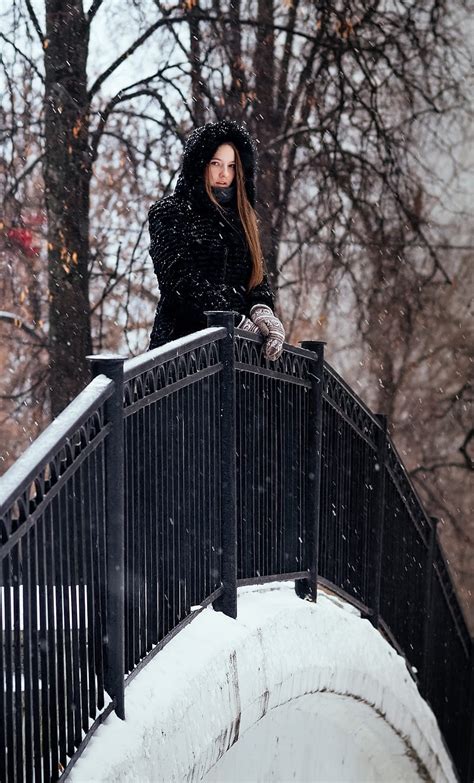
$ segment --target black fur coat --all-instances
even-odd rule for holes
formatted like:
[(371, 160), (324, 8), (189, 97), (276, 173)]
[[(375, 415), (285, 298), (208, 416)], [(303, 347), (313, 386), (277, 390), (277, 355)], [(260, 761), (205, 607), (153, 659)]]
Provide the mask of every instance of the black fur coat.
[(150, 251), (160, 290), (160, 298), (150, 339), (150, 349), (205, 327), (207, 310), (232, 310), (247, 316), (253, 304), (264, 303), (273, 308), (273, 297), (266, 275), (262, 283), (251, 290), (246, 291), (251, 273), (251, 257), (237, 211), (235, 206), (224, 207), (221, 212), (207, 197), (204, 182), (204, 169), (219, 145), (229, 141), (234, 143), (240, 154), (244, 170), (247, 194), (251, 204), (255, 203), (255, 148), (246, 130), (234, 122), (222, 121), (201, 126), (191, 134), (185, 146), (182, 168), (174, 194), (153, 205), (149, 211)]

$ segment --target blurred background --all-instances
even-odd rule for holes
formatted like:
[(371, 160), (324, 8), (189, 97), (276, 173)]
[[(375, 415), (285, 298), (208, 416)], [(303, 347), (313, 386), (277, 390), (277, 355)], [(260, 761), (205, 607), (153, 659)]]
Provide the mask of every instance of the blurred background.
[(185, 0), (179, 4), (145, 0), (67, 0), (60, 15), (53, 0), (15, 0), (0, 12), (0, 358), (0, 472), (6, 470), (89, 379), (85, 355), (107, 350), (132, 355), (145, 351), (159, 293), (148, 251), (147, 212), (152, 203), (174, 190), (185, 137), (197, 125), (227, 117), (246, 124), (259, 146), (258, 211), (267, 267), (277, 293), (278, 311), (293, 345), (306, 338), (327, 341), (326, 357), (375, 412), (388, 414), (391, 434), (429, 514), (440, 517), (439, 533), (474, 632), (472, 478), (474, 461), (473, 390), (473, 139), (472, 66), (468, 48), (474, 29), (471, 3), (461, 0), (387, 0), (383, 2), (332, 0)]

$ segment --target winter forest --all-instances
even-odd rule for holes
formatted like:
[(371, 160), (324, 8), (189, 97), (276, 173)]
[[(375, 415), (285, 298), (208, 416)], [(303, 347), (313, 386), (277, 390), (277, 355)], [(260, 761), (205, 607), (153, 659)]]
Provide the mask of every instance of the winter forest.
[(472, 105), (469, 101), (469, 0), (165, 0), (4, 0), (1, 4), (0, 213), (0, 460), (3, 473), (90, 379), (86, 355), (106, 351), (130, 355), (145, 352), (159, 292), (148, 252), (147, 212), (152, 203), (174, 190), (184, 140), (194, 126), (225, 117), (245, 123), (258, 142), (258, 212), (267, 268), (278, 297), (278, 313), (294, 346), (304, 339), (326, 340), (326, 357), (373, 410), (389, 416), (391, 434), (429, 513), (440, 518), (439, 532), (467, 610), (474, 590), (472, 492), (474, 433), (472, 422), (473, 264), (474, 235), (469, 200), (472, 195)]

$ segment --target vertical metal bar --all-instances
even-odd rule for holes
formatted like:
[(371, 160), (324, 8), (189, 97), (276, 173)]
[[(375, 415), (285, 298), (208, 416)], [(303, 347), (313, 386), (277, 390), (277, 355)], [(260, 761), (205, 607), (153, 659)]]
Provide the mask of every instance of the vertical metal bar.
[[(0, 654), (0, 669), (3, 681), (0, 688), (0, 748), (7, 748), (6, 713), (6, 694), (5, 690), (6, 664), (5, 658), (7, 637), (7, 628), (5, 616), (5, 605), (7, 598), (7, 589), (6, 582), (4, 578), (4, 561), (0, 561), (0, 631), (1, 635)], [(6, 753), (0, 752), (0, 780), (7, 779), (7, 760)], [(6, 525), (3, 519), (0, 519), (0, 545), (6, 541)], [(29, 684), (25, 679), (25, 698), (30, 696), (29, 688)]]
[(305, 524), (305, 535), (306, 563), (309, 573), (308, 579), (297, 581), (295, 585), (295, 590), (300, 597), (309, 597), (313, 601), (317, 601), (317, 587), (319, 552), (319, 539), (321, 484), (322, 422), (324, 351), (325, 342), (319, 341), (303, 341), (301, 347), (315, 353), (315, 358), (308, 372), (311, 383), (311, 393), (308, 411), (308, 451), (306, 463), (305, 500), (306, 517)]
[[(15, 721), (16, 763), (16, 779), (18, 783), (23, 780), (23, 718), (22, 695), (22, 682), (23, 666), (21, 650), (21, 646), (20, 585), (20, 569), (24, 561), (23, 555), (25, 539), (23, 538), (17, 543), (12, 552), (12, 564), (13, 570), (12, 589), (13, 611), (13, 633), (15, 668)], [(2, 638), (0, 643), (4, 643)]]
[(138, 646), (137, 650), (138, 656), (137, 662), (146, 655), (146, 593), (147, 579), (146, 554), (148, 543), (148, 526), (145, 507), (145, 439), (146, 435), (145, 420), (145, 411), (143, 407), (136, 413), (137, 421), (137, 442), (136, 446), (137, 466), (137, 494), (135, 500), (137, 504), (137, 517), (136, 521), (138, 537), (138, 564), (137, 583), (139, 599), (139, 607)]
[(133, 489), (131, 460), (132, 448), (132, 416), (127, 416), (124, 422), (124, 458), (125, 462), (124, 469), (125, 495), (125, 529), (124, 534), (126, 567), (124, 576), (125, 588), (125, 614), (124, 623), (125, 645), (125, 672), (133, 669), (133, 622), (134, 614), (132, 605), (133, 587), (132, 575), (133, 563), (133, 541), (132, 537), (133, 527), (133, 512), (132, 503)]
[[(0, 690), (0, 748), (7, 748), (6, 696), (6, 669), (7, 637), (6, 611), (7, 591), (7, 582), (4, 577), (5, 575), (6, 558), (0, 561), (0, 631), (1, 635), (0, 654), (0, 669), (2, 680)], [(5, 752), (0, 752), (0, 780), (7, 780), (7, 758)], [(0, 544), (4, 544), (7, 539), (6, 526), (7, 519), (0, 519)], [(29, 685), (25, 678), (25, 700), (30, 696)], [(28, 561), (26, 561), (26, 569), (28, 566)]]
[(106, 564), (106, 518), (105, 475), (106, 471), (105, 448), (105, 443), (101, 442), (96, 453), (97, 454), (94, 486), (97, 499), (97, 529), (94, 539), (95, 555), (93, 562), (94, 581), (98, 598), (96, 609), (99, 620), (95, 640), (95, 655), (98, 674), (97, 679), (97, 707), (102, 710), (104, 703), (104, 649), (103, 638), (105, 633), (106, 611), (106, 588), (105, 584)]
[(227, 331), (226, 337), (220, 341), (220, 354), (222, 362), (220, 407), (221, 425), (220, 457), (221, 463), (221, 500), (222, 570), (223, 595), (214, 604), (214, 608), (233, 618), (237, 618), (237, 536), (236, 513), (236, 452), (235, 429), (235, 407), (236, 401), (234, 347), (234, 314), (226, 312), (207, 312), (208, 326), (223, 326)]
[[(147, 541), (145, 553), (146, 587), (146, 651), (150, 651), (155, 638), (156, 618), (156, 563), (154, 555), (155, 545), (155, 523), (153, 511), (156, 505), (153, 501), (153, 490), (152, 469), (154, 456), (151, 447), (154, 425), (154, 405), (148, 405), (144, 411), (144, 435), (146, 439), (144, 446), (144, 514), (147, 527)], [(146, 388), (147, 395), (150, 390)]]
[(429, 531), (429, 537), (426, 557), (425, 576), (425, 584), (423, 614), (423, 652), (421, 677), (422, 691), (424, 698), (428, 700), (430, 695), (430, 661), (432, 656), (433, 634), (433, 606), (432, 602), (434, 571), (434, 556), (437, 532), (437, 526), (439, 521), (437, 517), (430, 517), (431, 525)]
[[(29, 564), (31, 556), (31, 549), (30, 544), (31, 534), (27, 533), (24, 538), (22, 579), (23, 587), (23, 645), (24, 667), (24, 704), (25, 726), (25, 764), (24, 777), (27, 781), (33, 779), (33, 735), (32, 728), (33, 724), (31, 678), (31, 651), (32, 637), (30, 603), (31, 589), (36, 590), (36, 586), (31, 586)], [(0, 724), (4, 723), (1, 706), (1, 695), (0, 697)], [(2, 650), (0, 650), (0, 671), (3, 671), (2, 660)], [(2, 742), (2, 727), (0, 731), (0, 747), (5, 746)], [(2, 778), (2, 764), (0, 760), (0, 781)], [(0, 628), (2, 628), (2, 622), (0, 616)], [(3, 694), (3, 688), (0, 689)]]
[(57, 620), (55, 612), (56, 570), (57, 566), (54, 556), (53, 544), (54, 534), (54, 521), (52, 505), (50, 504), (45, 510), (43, 518), (44, 534), (44, 547), (43, 551), (45, 572), (45, 585), (47, 604), (48, 628), (46, 632), (47, 638), (48, 664), (49, 712), (50, 730), (51, 774), (53, 780), (57, 779), (59, 771), (58, 695), (57, 672), (58, 663), (57, 654), (57, 643), (56, 634)]
[(81, 723), (83, 731), (87, 733), (89, 726), (89, 715), (88, 702), (89, 698), (88, 687), (88, 681), (90, 674), (88, 665), (87, 644), (87, 637), (86, 594), (87, 590), (85, 540), (87, 535), (88, 517), (90, 513), (90, 499), (86, 494), (86, 489), (84, 479), (84, 462), (76, 472), (76, 489), (80, 494), (76, 499), (78, 536), (77, 541), (78, 577), (76, 589), (78, 598), (79, 622), (79, 632), (78, 636), (80, 665), (81, 715)]
[(105, 402), (105, 418), (112, 426), (106, 441), (106, 488), (107, 598), (106, 637), (106, 665), (105, 678), (106, 688), (114, 703), (115, 710), (119, 718), (125, 719), (124, 700), (124, 683), (125, 661), (124, 636), (124, 448), (123, 425), (123, 358), (118, 356), (98, 356), (88, 357), (92, 367), (94, 377), (102, 374), (114, 381), (115, 387), (114, 394)]
[[(14, 714), (14, 693), (13, 688), (14, 676), (13, 665), (14, 661), (13, 650), (13, 627), (12, 604), (11, 567), (11, 556), (9, 553), (3, 560), (3, 586), (5, 598), (5, 667), (2, 671), (3, 682), (1, 684), (5, 691), (6, 735), (7, 763), (7, 780), (15, 781), (15, 737)], [(16, 531), (16, 524), (12, 520), (12, 532)]]
[(96, 591), (96, 584), (93, 573), (94, 547), (94, 536), (97, 526), (97, 498), (92, 485), (92, 477), (97, 469), (94, 451), (86, 461), (86, 474), (85, 479), (88, 515), (86, 531), (84, 538), (84, 571), (86, 588), (87, 610), (87, 647), (89, 678), (89, 685), (88, 694), (89, 698), (88, 711), (89, 717), (93, 719), (96, 714), (96, 676), (95, 657), (97, 625), (98, 613), (96, 607), (97, 596)]
[(159, 608), (158, 619), (158, 641), (164, 637), (166, 625), (166, 608), (165, 604), (166, 582), (166, 528), (167, 522), (166, 509), (166, 497), (165, 493), (166, 485), (164, 471), (160, 469), (162, 465), (167, 464), (166, 439), (167, 435), (164, 418), (166, 411), (166, 398), (160, 400), (158, 410), (159, 414), (158, 427), (156, 434), (156, 441), (158, 445), (156, 453), (160, 455), (155, 468), (156, 483), (159, 489), (159, 513), (157, 522), (158, 526), (158, 550), (157, 555), (159, 584), (158, 589)]
[(150, 440), (151, 466), (150, 479), (153, 489), (151, 504), (151, 509), (153, 529), (153, 549), (152, 553), (153, 583), (153, 591), (155, 602), (155, 606), (153, 618), (153, 625), (152, 642), (156, 644), (160, 639), (161, 607), (161, 570), (162, 570), (160, 557), (161, 551), (161, 533), (162, 517), (161, 510), (162, 478), (159, 471), (162, 455), (158, 445), (159, 420), (161, 405), (161, 401), (157, 401), (151, 406), (152, 412), (151, 435)]
[(131, 654), (129, 665), (132, 670), (139, 660), (139, 624), (140, 620), (139, 611), (139, 581), (140, 577), (139, 550), (140, 543), (139, 504), (138, 464), (139, 458), (137, 450), (138, 438), (137, 428), (138, 430), (137, 414), (129, 415), (131, 437), (130, 439), (128, 457), (131, 481), (127, 488), (128, 493), (127, 522), (132, 543), (130, 555), (127, 564), (127, 570), (131, 566), (131, 577), (129, 581), (129, 591), (127, 595), (128, 608), (132, 610), (130, 618), (130, 625), (132, 632)]
[(172, 446), (173, 428), (174, 424), (172, 420), (172, 397), (167, 396), (164, 400), (165, 405), (164, 412), (163, 432), (167, 433), (164, 441), (166, 457), (165, 485), (163, 489), (165, 512), (163, 521), (164, 539), (163, 555), (164, 575), (163, 607), (164, 611), (163, 636), (165, 636), (173, 626), (171, 617), (172, 599), (171, 589), (172, 575), (172, 549), (171, 545), (173, 529), (173, 511), (172, 482), (174, 469)]
[(73, 699), (71, 706), (73, 714), (73, 732), (75, 747), (79, 746), (82, 737), (81, 718), (82, 701), (81, 696), (81, 663), (79, 643), (79, 610), (78, 599), (79, 587), (78, 536), (79, 516), (78, 501), (80, 492), (77, 482), (77, 472), (72, 475), (66, 486), (68, 487), (67, 524), (69, 528), (68, 551), (68, 560), (70, 564), (71, 579), (70, 584), (71, 620)]
[[(214, 500), (213, 483), (216, 479), (218, 473), (212, 470), (212, 458), (215, 457), (215, 450), (209, 449), (209, 440), (205, 439), (206, 447), (203, 449), (204, 455), (203, 465), (204, 477), (203, 508), (208, 520), (209, 542), (209, 572), (214, 575), (212, 582), (214, 586), (218, 584), (221, 576), (217, 563), (218, 556), (216, 550), (217, 546), (216, 533), (216, 513), (210, 510)], [(215, 443), (216, 421), (215, 413), (212, 417), (211, 408), (211, 401), (213, 397), (216, 384), (216, 376), (210, 376), (206, 394), (203, 403), (203, 419), (204, 431), (208, 430), (213, 443)]]
[(468, 711), (468, 718), (469, 722), (468, 733), (468, 746), (466, 762), (466, 772), (467, 772), (464, 783), (470, 783), (470, 781), (474, 780), (474, 639), (471, 639), (470, 652), (470, 687)]
[(375, 475), (374, 498), (372, 509), (371, 530), (372, 548), (372, 578), (369, 593), (368, 605), (371, 610), (370, 621), (377, 628), (379, 624), (381, 593), (381, 581), (384, 527), (385, 505), (385, 470), (387, 446), (387, 431), (388, 421), (386, 416), (378, 413), (376, 417), (381, 427), (376, 432), (376, 470)]
[(41, 755), (41, 723), (40, 700), (40, 681), (38, 627), (38, 587), (37, 564), (37, 539), (36, 526), (30, 530), (30, 558), (29, 562), (30, 570), (30, 610), (32, 638), (31, 653), (31, 673), (33, 720), (33, 745), (34, 779), (42, 780)]
[(179, 538), (181, 519), (179, 511), (179, 485), (181, 468), (179, 454), (178, 416), (179, 408), (177, 401), (177, 394), (172, 394), (170, 399), (171, 407), (171, 426), (170, 430), (171, 468), (170, 483), (171, 513), (170, 517), (171, 531), (171, 549), (169, 553), (171, 565), (169, 593), (170, 601), (170, 609), (169, 630), (176, 626), (180, 620), (179, 611), (179, 580), (180, 558), (180, 542)]
[(57, 534), (60, 544), (60, 561), (62, 565), (61, 595), (64, 623), (63, 628), (65, 675), (65, 701), (66, 739), (67, 753), (70, 757), (74, 754), (73, 709), (74, 698), (72, 683), (73, 679), (72, 668), (72, 634), (70, 596), (72, 580), (70, 576), (70, 569), (68, 519), (68, 510), (67, 487), (63, 485), (58, 496), (59, 507), (58, 512), (58, 527)]

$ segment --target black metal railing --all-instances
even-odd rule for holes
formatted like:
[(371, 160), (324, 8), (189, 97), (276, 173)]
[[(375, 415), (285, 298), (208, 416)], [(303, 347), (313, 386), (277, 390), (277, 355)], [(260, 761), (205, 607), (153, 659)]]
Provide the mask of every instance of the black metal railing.
[(125, 717), (125, 686), (177, 631), (209, 603), (235, 618), (238, 584), (294, 578), (298, 594), (315, 598), (318, 581), (347, 598), (404, 654), (412, 674), (433, 709), (462, 781), (472, 780), (473, 646), (436, 535), (436, 521), (427, 517), (388, 435), (386, 418), (374, 415), (324, 360), (324, 344), (315, 342), (287, 348), (275, 364), (264, 359), (259, 338), (234, 329), (232, 314), (211, 313), (208, 329), (126, 362), (119, 357), (91, 357), (95, 379), (4, 476), (0, 488), (0, 664), (5, 675), (0, 696), (0, 779), (10, 782), (55, 780), (66, 776), (97, 726), (112, 709)]
[(106, 404), (114, 390), (113, 382), (102, 377), (91, 384), (50, 427), (10, 470), (2, 480), (0, 536), (1, 543), (0, 660), (3, 681), (0, 693), (0, 781), (56, 780), (90, 728), (90, 721), (104, 708), (104, 645), (106, 608), (105, 518), (107, 513), (104, 500), (106, 462), (105, 443), (110, 434), (110, 426), (105, 417)]

